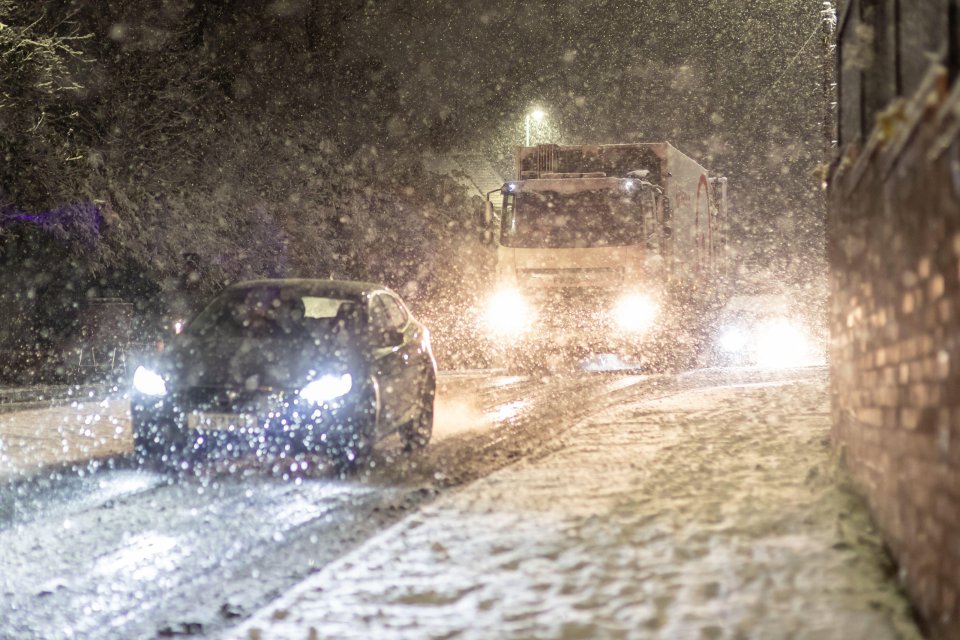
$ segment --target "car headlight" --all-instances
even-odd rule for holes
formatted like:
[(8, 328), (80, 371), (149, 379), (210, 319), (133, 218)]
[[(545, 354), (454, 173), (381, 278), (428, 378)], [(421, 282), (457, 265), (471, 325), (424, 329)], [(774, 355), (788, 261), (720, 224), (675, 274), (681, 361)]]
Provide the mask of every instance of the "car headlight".
[(658, 310), (657, 305), (651, 297), (645, 294), (635, 293), (625, 295), (616, 302), (611, 313), (616, 326), (622, 330), (633, 333), (639, 333), (647, 331), (652, 325), (656, 317)]
[(340, 375), (334, 375), (332, 374), (324, 375), (308, 383), (304, 388), (300, 390), (300, 397), (310, 402), (317, 404), (326, 403), (345, 395), (352, 389), (352, 376), (348, 373)]
[(162, 377), (158, 374), (142, 366), (138, 366), (133, 377), (133, 386), (135, 390), (145, 395), (154, 396), (161, 396), (166, 394), (166, 386)]
[(490, 334), (499, 337), (513, 337), (528, 331), (532, 326), (534, 319), (534, 312), (520, 292), (514, 289), (501, 289), (494, 294), (487, 303), (483, 316), (483, 322), (486, 329)]

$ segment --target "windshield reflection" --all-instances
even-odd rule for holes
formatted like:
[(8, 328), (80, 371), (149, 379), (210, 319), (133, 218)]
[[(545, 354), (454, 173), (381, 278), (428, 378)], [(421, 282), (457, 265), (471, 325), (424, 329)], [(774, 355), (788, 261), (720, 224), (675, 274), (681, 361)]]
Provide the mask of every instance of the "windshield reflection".
[(525, 191), (505, 197), (501, 242), (505, 246), (527, 248), (625, 246), (639, 244), (644, 240), (642, 214), (632, 197), (618, 189), (599, 189), (572, 193), (561, 193), (549, 190)]
[(338, 334), (354, 332), (360, 322), (359, 306), (356, 301), (343, 298), (306, 295), (291, 290), (259, 288), (228, 292), (220, 296), (186, 327), (186, 335), (205, 337), (258, 338), (293, 337), (330, 337)]

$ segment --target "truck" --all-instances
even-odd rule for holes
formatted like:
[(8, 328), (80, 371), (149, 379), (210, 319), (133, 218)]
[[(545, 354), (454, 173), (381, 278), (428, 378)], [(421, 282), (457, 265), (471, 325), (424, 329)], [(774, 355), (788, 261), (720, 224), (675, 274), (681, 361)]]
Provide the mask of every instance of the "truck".
[(486, 240), (496, 248), (494, 289), (479, 315), (484, 332), (498, 361), (507, 365), (535, 365), (546, 357), (583, 358), (595, 354), (612, 354), (639, 364), (684, 366), (693, 354), (711, 316), (723, 297), (728, 269), (727, 232), (727, 179), (711, 176), (701, 165), (667, 142), (622, 144), (521, 146), (515, 149), (515, 179), (486, 194), (482, 223)]

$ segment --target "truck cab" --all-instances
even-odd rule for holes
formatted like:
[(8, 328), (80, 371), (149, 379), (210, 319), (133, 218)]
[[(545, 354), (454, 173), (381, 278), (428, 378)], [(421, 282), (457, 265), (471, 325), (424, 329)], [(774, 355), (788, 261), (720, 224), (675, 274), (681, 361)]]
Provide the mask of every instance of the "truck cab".
[(501, 189), (503, 206), (493, 225), (496, 242), (496, 291), (485, 316), (486, 330), (501, 343), (538, 342), (562, 347), (576, 345), (586, 346), (617, 339), (636, 338), (654, 321), (663, 273), (662, 255), (669, 243), (669, 233), (665, 233), (664, 220), (670, 206), (661, 190), (639, 175), (635, 177), (608, 177), (596, 174), (567, 174), (507, 182)]
[[(701, 229), (676, 231), (676, 209), (668, 189), (674, 187), (684, 207), (678, 212), (700, 223), (701, 182), (709, 185), (701, 167), (685, 156), (686, 164), (672, 158), (673, 148), (664, 144), (520, 147), (517, 151), (517, 178), (488, 194), (484, 218), (488, 239), (496, 248), (495, 288), (482, 314), (483, 330), (496, 348), (528, 356), (558, 349), (574, 354), (635, 351), (678, 320), (670, 314), (671, 290), (692, 274), (701, 274), (708, 263), (697, 262), (708, 245)], [(494, 193), (501, 195), (502, 205), (498, 212), (489, 198)], [(709, 212), (703, 214), (704, 228), (712, 232)], [(711, 206), (703, 193), (703, 208)], [(683, 181), (672, 180), (675, 171)]]

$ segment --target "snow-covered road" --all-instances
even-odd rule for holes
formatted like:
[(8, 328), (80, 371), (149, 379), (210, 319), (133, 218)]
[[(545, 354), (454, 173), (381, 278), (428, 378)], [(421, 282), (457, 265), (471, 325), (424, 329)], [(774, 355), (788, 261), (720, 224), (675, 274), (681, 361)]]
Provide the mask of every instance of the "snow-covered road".
[(0, 414), (0, 483), (8, 478), (68, 463), (82, 463), (127, 453), (133, 445), (130, 429), (129, 402), (120, 393), (108, 398), (90, 396), (67, 402), (55, 401), (47, 408), (34, 407), (17, 411), (9, 410)]
[(829, 420), (825, 369), (813, 369), (786, 377), (708, 372), (691, 374), (654, 393), (641, 385), (615, 405), (580, 421), (562, 435), (551, 454), (529, 457), (442, 497), (314, 575), (225, 636), (232, 638), (636, 638), (911, 638), (919, 635), (861, 502), (848, 491), (843, 473), (832, 463), (828, 446)]
[[(320, 459), (305, 459), (306, 467), (291, 471), (289, 462), (245, 459), (196, 466), (184, 475), (171, 476), (136, 467), (128, 454), (131, 444), (122, 413), (109, 417), (99, 404), (5, 414), (0, 429), (8, 471), (14, 475), (0, 485), (0, 640), (152, 637), (183, 633), (211, 635), (227, 628), (307, 577), (450, 488), (478, 479), (525, 456), (550, 450), (573, 419), (614, 401), (611, 390), (643, 380), (630, 375), (529, 378), (476, 372), (442, 375), (434, 440), (423, 453), (403, 455), (398, 441), (386, 441), (378, 448), (373, 471), (341, 479)], [(82, 459), (102, 455), (105, 444), (121, 454), (87, 464)]]
[(0, 458), (9, 477), (0, 484), (0, 639), (121, 638), (181, 635), (212, 637), (709, 637), (911, 637), (917, 634), (863, 509), (829, 459), (826, 369), (791, 371), (705, 370), (678, 376), (643, 376), (620, 372), (508, 377), (488, 370), (441, 375), (434, 440), (424, 452), (405, 456), (396, 440), (381, 443), (369, 473), (340, 479), (319, 458), (292, 472), (288, 464), (243, 459), (199, 466), (173, 477), (136, 467), (128, 454), (131, 445), (122, 400), (0, 415)]

